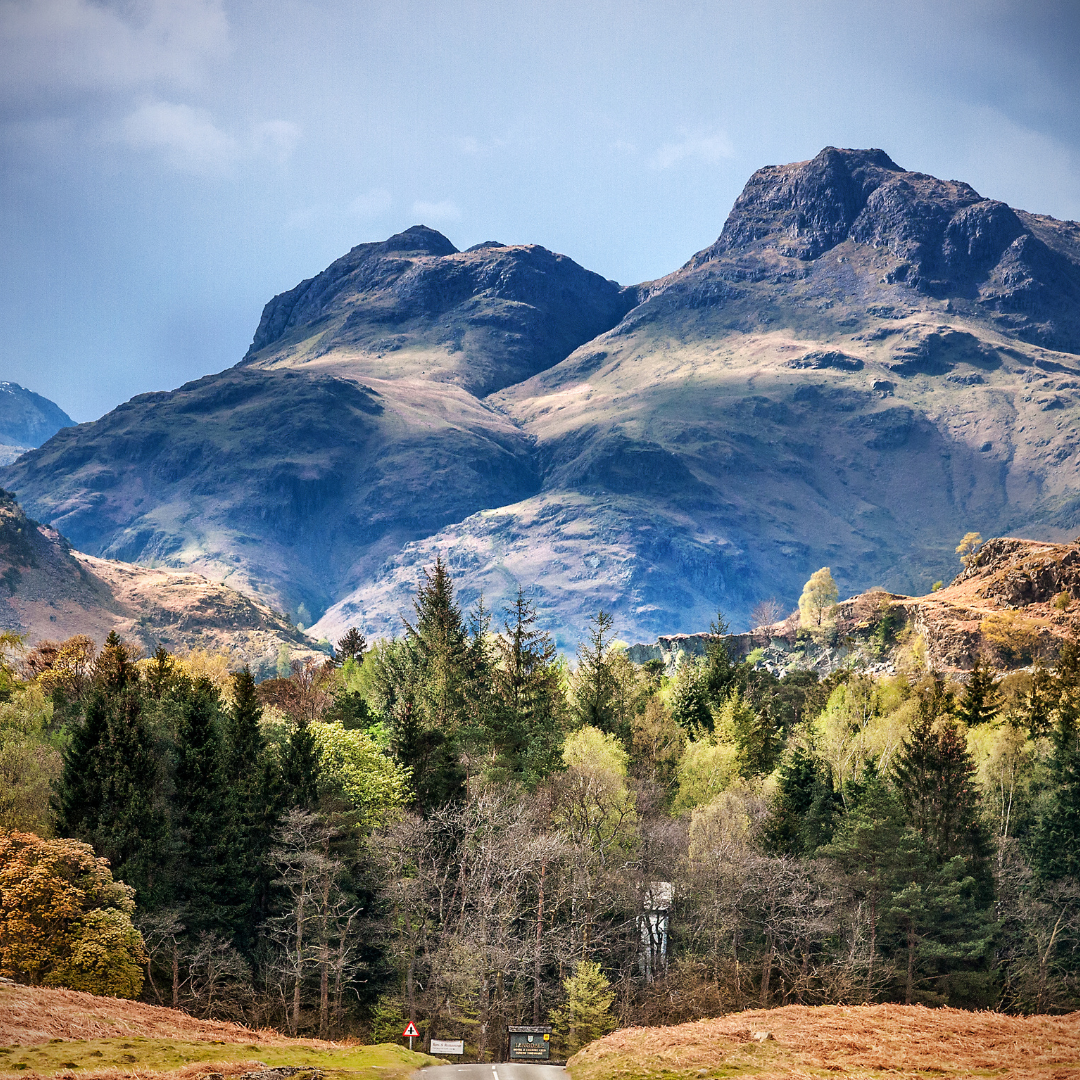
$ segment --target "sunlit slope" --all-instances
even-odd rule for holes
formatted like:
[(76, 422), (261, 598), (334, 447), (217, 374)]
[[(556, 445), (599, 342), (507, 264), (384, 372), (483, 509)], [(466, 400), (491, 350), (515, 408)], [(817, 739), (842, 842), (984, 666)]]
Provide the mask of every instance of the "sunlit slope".
[(1080, 250), (1077, 225), (1015, 212), (959, 184), (901, 170), (879, 151), (826, 151), (813, 161), (755, 173), (716, 243), (666, 279), (638, 288), (643, 300), (617, 327), (582, 346), (558, 365), (488, 398), (535, 439), (544, 489), (526, 502), (471, 518), (407, 549), (368, 584), (325, 616), (326, 629), (401, 605), (419, 565), (444, 550), (470, 598), (481, 590), (496, 605), (518, 581), (527, 583), (549, 625), (580, 631), (588, 614), (602, 606), (614, 612), (620, 633), (633, 637), (703, 629), (718, 605), (743, 624), (754, 601), (773, 595), (792, 605), (809, 573), (828, 564), (845, 594), (879, 583), (896, 592), (919, 594), (955, 571), (954, 545), (967, 530), (1069, 539), (1080, 524), (1077, 443)]
[(461, 254), (440, 234), (418, 227), (380, 244), (361, 245), (316, 277), (268, 303), (250, 352), (241, 365), (166, 393), (141, 395), (96, 422), (64, 431), (2, 475), (32, 515), (52, 523), (89, 554), (195, 569), (280, 605), (307, 622), (403, 546), (483, 508), (508, 504), (536, 492), (540, 483), (529, 437), (475, 396), (534, 373), (617, 321), (633, 301), (618, 286), (543, 248), (488, 245)]

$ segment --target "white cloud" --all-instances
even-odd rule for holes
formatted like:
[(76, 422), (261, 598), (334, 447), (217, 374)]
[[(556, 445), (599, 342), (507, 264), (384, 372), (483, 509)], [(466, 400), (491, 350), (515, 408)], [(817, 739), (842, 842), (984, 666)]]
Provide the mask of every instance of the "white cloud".
[(242, 150), (236, 139), (216, 126), (208, 112), (182, 104), (156, 102), (146, 104), (127, 117), (123, 123), (123, 136), (130, 145), (160, 151), (169, 165), (181, 171), (202, 175), (220, 174), (231, 170), (240, 158)]
[(272, 120), (256, 124), (252, 131), (251, 142), (252, 150), (255, 154), (268, 157), (280, 164), (287, 160), (292, 154), (302, 134), (300, 127), (292, 122), (283, 120)]
[(685, 134), (681, 141), (664, 143), (651, 157), (648, 164), (657, 169), (667, 169), (688, 161), (712, 163), (735, 156), (734, 148), (726, 134), (719, 132), (710, 134), (698, 132)]
[(444, 200), (439, 202), (419, 201), (414, 202), (412, 207), (413, 213), (420, 223), (425, 223), (436, 221), (458, 221), (462, 215), (460, 208), (450, 200)]
[(281, 163), (290, 156), (301, 134), (301, 129), (290, 121), (278, 120), (259, 123), (242, 135), (233, 134), (219, 127), (209, 112), (183, 104), (158, 101), (144, 104), (123, 120), (120, 138), (132, 147), (160, 152), (165, 162), (179, 171), (201, 176), (228, 175), (242, 160), (263, 157)]
[(360, 217), (367, 218), (377, 217), (389, 210), (392, 204), (392, 197), (388, 190), (379, 188), (370, 191), (359, 196), (353, 200), (349, 207), (350, 212)]
[(16, 104), (43, 110), (68, 106), (74, 97), (144, 88), (160, 84), (189, 85), (197, 82), (208, 62), (224, 59), (229, 54), (228, 25), (221, 0), (131, 0), (125, 3), (106, 4), (92, 0), (4, 0), (0, 5), (0, 94), (9, 107)]

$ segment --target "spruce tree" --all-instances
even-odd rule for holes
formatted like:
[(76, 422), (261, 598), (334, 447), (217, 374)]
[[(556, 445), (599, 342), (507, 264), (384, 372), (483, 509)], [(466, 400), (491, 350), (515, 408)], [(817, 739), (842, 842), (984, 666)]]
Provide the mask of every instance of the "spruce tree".
[(798, 745), (781, 766), (776, 793), (763, 837), (763, 846), (771, 853), (811, 857), (821, 845), (828, 842), (833, 832), (834, 820), (841, 807), (840, 799), (834, 790), (830, 771), (804, 746)]
[(898, 855), (904, 830), (903, 809), (883, 778), (871, 768), (857, 803), (839, 820), (832, 841), (818, 851), (819, 855), (836, 861), (843, 870), (854, 901), (864, 905), (869, 924), (869, 948), (866, 985), (866, 1000), (873, 1001), (878, 993), (875, 971), (878, 965), (878, 943), (879, 925), (892, 897), (898, 869)]
[(578, 650), (578, 668), (575, 675), (573, 702), (574, 718), (580, 726), (590, 725), (606, 733), (618, 735), (628, 745), (630, 738), (629, 724), (618, 715), (616, 686), (610, 658), (611, 645), (614, 636), (612, 616), (602, 609), (590, 621), (587, 639), (580, 644)]
[(1069, 877), (1080, 882), (1080, 725), (1073, 710), (1067, 707), (1059, 710), (1057, 722), (1052, 733), (1053, 751), (1050, 762), (1051, 793), (1048, 805), (1037, 823), (1032, 840), (1032, 852), (1034, 867), (1042, 879), (1051, 881)]
[(712, 703), (720, 705), (734, 686), (739, 673), (739, 665), (733, 662), (727, 647), (726, 639), (731, 629), (722, 612), (718, 612), (716, 619), (711, 622), (706, 648), (706, 661), (704, 677), (704, 686), (709, 699)]
[(223, 757), (218, 725), (219, 700), (217, 692), (208, 680), (202, 678), (193, 683), (185, 678), (177, 688), (179, 711), (176, 776), (177, 825), (182, 846), (179, 892), (186, 909), (188, 929), (195, 932), (214, 930), (232, 933), (236, 913), (229, 910), (231, 884), (237, 868), (228, 865), (230, 822), (223, 784)]
[(970, 728), (987, 722), (995, 716), (1000, 708), (1000, 698), (996, 689), (992, 670), (979, 657), (974, 665), (957, 710), (958, 717)]
[(498, 735), (513, 772), (531, 786), (559, 767), (562, 743), (565, 735), (565, 710), (555, 644), (550, 635), (538, 628), (535, 606), (519, 588), (516, 600), (505, 608), (504, 632), (498, 639), (498, 661), (492, 673), (494, 695), (500, 720)]

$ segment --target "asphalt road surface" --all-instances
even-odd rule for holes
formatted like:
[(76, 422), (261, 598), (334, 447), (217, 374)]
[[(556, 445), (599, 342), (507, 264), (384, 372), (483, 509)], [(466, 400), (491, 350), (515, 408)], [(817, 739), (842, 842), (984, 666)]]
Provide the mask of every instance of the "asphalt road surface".
[(540, 1063), (526, 1062), (505, 1062), (496, 1064), (457, 1064), (429, 1067), (422, 1069), (423, 1080), (567, 1080), (567, 1075), (562, 1067)]

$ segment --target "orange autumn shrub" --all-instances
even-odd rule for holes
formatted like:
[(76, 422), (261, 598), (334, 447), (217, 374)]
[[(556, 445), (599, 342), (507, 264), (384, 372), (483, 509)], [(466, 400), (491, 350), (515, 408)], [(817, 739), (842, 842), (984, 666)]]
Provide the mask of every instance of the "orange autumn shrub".
[(4, 976), (33, 985), (61, 986), (97, 994), (132, 998), (141, 993), (145, 955), (141, 936), (131, 923), (135, 890), (121, 882), (114, 881), (106, 859), (96, 857), (90, 845), (71, 839), (44, 840), (32, 834), (0, 830), (0, 971)]

